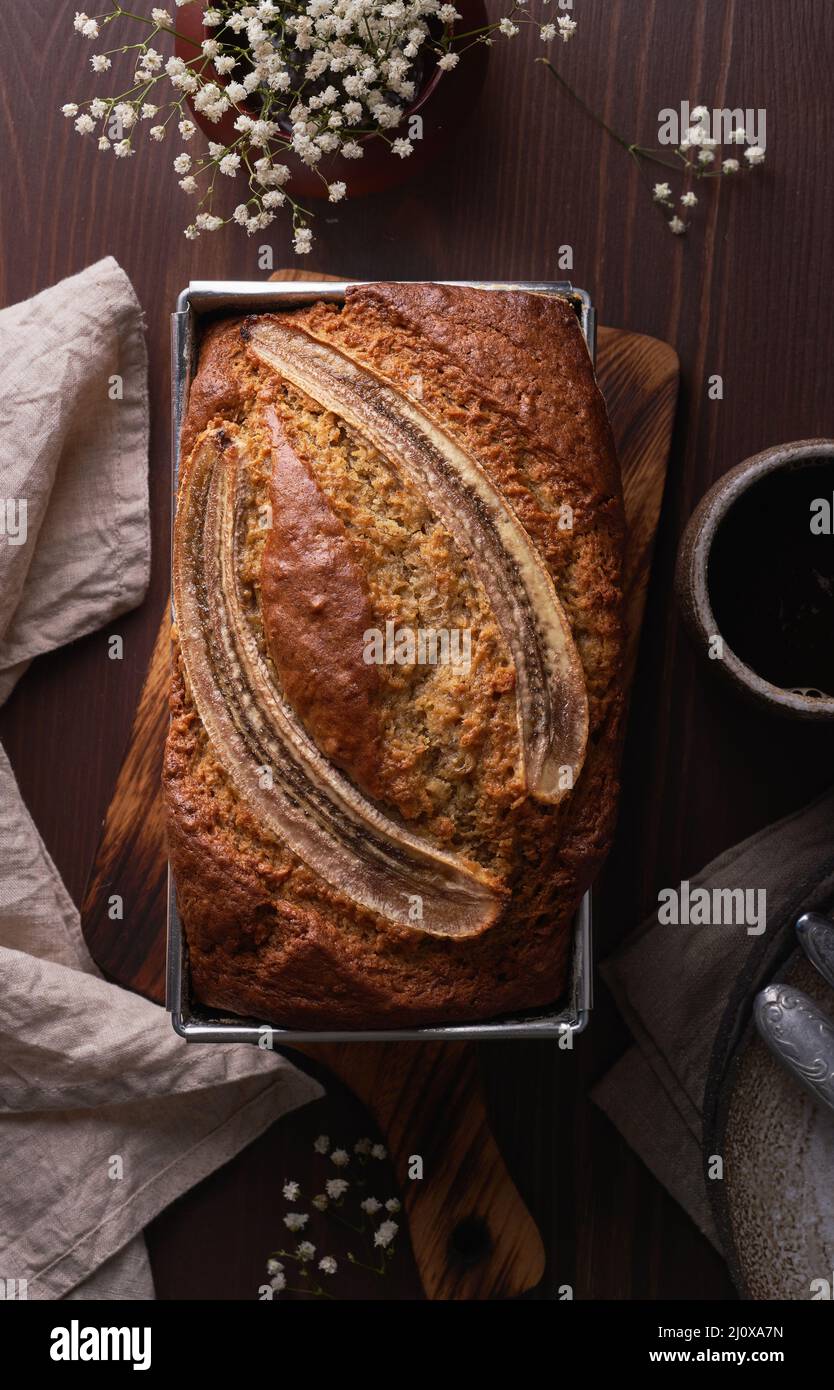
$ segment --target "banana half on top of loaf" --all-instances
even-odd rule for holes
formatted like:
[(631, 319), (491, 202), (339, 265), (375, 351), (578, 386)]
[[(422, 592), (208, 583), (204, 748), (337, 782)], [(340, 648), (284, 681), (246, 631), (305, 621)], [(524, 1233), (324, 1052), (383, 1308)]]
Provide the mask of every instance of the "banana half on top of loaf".
[(169, 846), (195, 995), (209, 1006), (291, 1027), (354, 1028), (461, 1022), (554, 1002), (564, 989), (573, 916), (608, 847), (614, 820), (622, 705), (621, 583), (623, 520), (620, 479), (606, 413), (574, 310), (559, 296), (422, 284), (375, 284), (349, 288), (344, 302), (215, 323), (204, 336), (183, 429), (173, 559), (175, 624), (170, 724), (164, 770)]

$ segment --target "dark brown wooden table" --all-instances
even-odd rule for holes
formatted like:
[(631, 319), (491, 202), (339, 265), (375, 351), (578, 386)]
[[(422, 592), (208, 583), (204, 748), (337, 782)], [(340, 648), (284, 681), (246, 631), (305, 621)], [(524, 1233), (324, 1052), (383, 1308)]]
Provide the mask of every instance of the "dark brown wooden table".
[[(834, 7), (823, 0), (574, 0), (580, 33), (554, 57), (583, 96), (627, 137), (654, 144), (659, 110), (685, 99), (714, 106), (767, 108), (767, 169), (739, 187), (706, 187), (688, 238), (669, 235), (625, 154), (599, 131), (532, 60), (541, 51), (531, 32), (493, 49), (485, 91), (467, 132), (420, 183), (364, 201), (320, 208), (314, 266), (353, 277), (558, 279), (557, 247), (574, 247), (574, 281), (592, 291), (603, 322), (666, 338), (682, 357), (682, 395), (628, 734), (619, 834), (599, 898), (598, 939), (603, 953), (649, 910), (660, 886), (678, 883), (723, 848), (816, 795), (831, 779), (834, 732), (770, 722), (718, 687), (687, 645), (671, 596), (675, 551), (684, 522), (706, 487), (737, 461), (774, 442), (834, 433), (833, 104), (829, 97)], [(120, 623), (126, 659), (111, 663), (102, 633), (35, 663), (0, 716), (0, 735), (41, 833), (76, 902), (80, 901), (168, 585), (168, 315), (189, 277), (258, 277), (257, 246), (270, 239), (277, 265), (293, 263), (281, 227), (251, 240), (231, 230), (189, 244), (181, 234), (190, 202), (176, 187), (165, 146), (120, 163), (82, 143), (57, 111), (62, 102), (94, 91), (86, 66), (91, 49), (70, 33), (75, 4), (32, 0), (5, 13), (2, 67), (4, 159), (0, 303), (15, 302), (111, 252), (130, 274), (147, 315), (153, 426), (150, 467), (155, 568), (148, 602)], [(722, 1261), (587, 1099), (588, 1088), (621, 1052), (628, 1036), (602, 986), (590, 1030), (570, 1057), (545, 1044), (490, 1045), (482, 1049), (496, 1131), (520, 1189), (541, 1226), (550, 1259), (542, 1297), (570, 1282), (580, 1298), (698, 1298), (733, 1296)], [(276, 1189), (288, 1153), (298, 1177), (315, 1118), (290, 1118), (155, 1223), (149, 1242), (162, 1296), (251, 1297)], [(322, 1126), (362, 1122), (343, 1095), (324, 1101)], [(724, 377), (724, 401), (707, 400), (707, 378)], [(406, 1270), (399, 1288), (414, 1291)]]

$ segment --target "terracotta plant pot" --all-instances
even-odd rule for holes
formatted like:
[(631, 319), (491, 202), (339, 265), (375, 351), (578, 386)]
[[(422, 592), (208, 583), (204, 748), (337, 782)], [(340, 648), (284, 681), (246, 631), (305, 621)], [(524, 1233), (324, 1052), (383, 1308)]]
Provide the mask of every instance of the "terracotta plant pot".
[[(345, 181), (351, 198), (402, 185), (427, 167), (451, 142), (478, 98), (485, 77), (488, 54), (487, 47), (479, 43), (462, 56), (459, 66), (449, 73), (443, 73), (433, 64), (426, 81), (398, 127), (387, 133), (391, 139), (409, 137), (412, 118), (419, 117), (422, 123), (422, 137), (413, 140), (413, 153), (404, 159), (392, 154), (386, 141), (374, 134), (359, 137), (365, 153), (361, 159), (349, 160), (336, 156), (322, 159), (317, 166), (327, 183)], [(196, 46), (216, 31), (203, 27), (202, 15), (206, 6), (191, 5), (177, 11), (177, 28), (183, 36), (175, 41), (176, 54), (186, 60), (193, 58)], [(303, 199), (327, 197), (326, 187), (319, 176), (290, 152), (280, 160), (292, 169), (291, 190), (294, 197)], [(214, 124), (192, 108), (195, 123), (213, 141), (229, 144), (237, 137), (234, 128), (235, 113), (229, 113)], [(455, 0), (461, 17), (454, 28), (464, 34), (487, 23), (484, 0)], [(220, 86), (225, 79), (214, 76)], [(251, 115), (258, 115), (253, 103)]]
[[(825, 692), (807, 693), (795, 688), (773, 684), (737, 654), (723, 636), (714, 608), (717, 597), (710, 588), (710, 561), (719, 529), (733, 507), (757, 484), (775, 475), (834, 461), (834, 440), (812, 439), (774, 447), (748, 459), (725, 474), (704, 496), (685, 528), (678, 554), (675, 587), (683, 618), (698, 648), (705, 656), (710, 654), (715, 637), (723, 637), (722, 659), (711, 659), (709, 664), (728, 680), (739, 692), (758, 705), (775, 713), (806, 720), (834, 720), (834, 695)], [(834, 545), (834, 540), (820, 537), (820, 544)], [(771, 564), (779, 565), (779, 557), (773, 554)]]

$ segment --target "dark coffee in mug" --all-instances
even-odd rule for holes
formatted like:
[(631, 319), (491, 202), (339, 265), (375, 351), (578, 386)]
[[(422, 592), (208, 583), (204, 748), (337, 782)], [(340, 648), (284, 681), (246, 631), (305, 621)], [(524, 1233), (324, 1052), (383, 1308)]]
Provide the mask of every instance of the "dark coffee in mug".
[(809, 461), (773, 472), (752, 485), (735, 501), (719, 525), (710, 551), (707, 579), (710, 600), (719, 633), (739, 658), (766, 680), (779, 688), (834, 696), (834, 461)]

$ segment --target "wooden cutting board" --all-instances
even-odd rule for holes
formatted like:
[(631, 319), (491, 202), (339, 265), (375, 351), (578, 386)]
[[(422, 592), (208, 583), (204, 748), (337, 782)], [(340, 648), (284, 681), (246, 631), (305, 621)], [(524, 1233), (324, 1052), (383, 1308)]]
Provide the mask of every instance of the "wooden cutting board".
[[(338, 1075), (373, 1114), (386, 1139), (401, 1186), (415, 1257), (426, 1294), (431, 1299), (476, 1299), (514, 1296), (536, 1286), (544, 1273), (544, 1254), (540, 1235), (516, 1190), (490, 1133), (478, 1071), (476, 1048), (465, 1043), (311, 1045), (302, 1049)], [(161, 758), (166, 729), (169, 644), (166, 608), (82, 907), (83, 930), (93, 957), (108, 976), (160, 1003), (164, 1000), (166, 913), (166, 860), (160, 786)], [(625, 580), (628, 643), (626, 679), (630, 682), (636, 661), (654, 538), (660, 512), (677, 393), (678, 360), (671, 346), (642, 335), (602, 327), (598, 340), (598, 377), (605, 396), (621, 462), (629, 536)], [(125, 905), (124, 924), (111, 922), (106, 908), (110, 894), (120, 894)], [(408, 1156), (422, 1155), (426, 1177), (417, 1183), (407, 1179)], [(293, 271), (276, 273), (273, 279), (327, 279), (336, 277)]]

